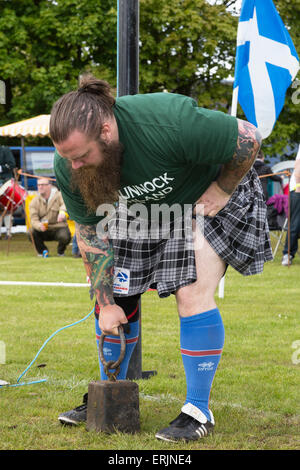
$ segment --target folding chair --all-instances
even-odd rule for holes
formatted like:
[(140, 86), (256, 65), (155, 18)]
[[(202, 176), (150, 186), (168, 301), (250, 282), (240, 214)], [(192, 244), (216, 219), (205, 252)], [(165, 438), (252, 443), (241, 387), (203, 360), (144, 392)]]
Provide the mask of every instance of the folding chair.
[(277, 241), (273, 254), (274, 258), (275, 258), (277, 252), (280, 245), (282, 245), (283, 248), (284, 246), (283, 236), (286, 232), (287, 233), (288, 224), (288, 220), (287, 216), (284, 220), (284, 222), (281, 228), (279, 227), (278, 229), (270, 228), (270, 233), (271, 237), (275, 238)]
[(284, 246), (283, 239), (282, 241), (284, 235), (287, 231), (288, 227), (288, 196), (281, 194), (276, 194), (267, 200), (267, 216), (270, 233), (270, 236), (276, 240), (276, 245), (273, 253), (274, 259), (280, 245)]

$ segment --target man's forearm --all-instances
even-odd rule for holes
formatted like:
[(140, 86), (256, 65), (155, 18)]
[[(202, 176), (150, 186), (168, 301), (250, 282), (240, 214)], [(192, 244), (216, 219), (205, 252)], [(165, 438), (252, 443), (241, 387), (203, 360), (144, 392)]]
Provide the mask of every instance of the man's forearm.
[(87, 225), (76, 224), (76, 230), (77, 242), (84, 262), (87, 274), (89, 277), (98, 302), (100, 307), (114, 304), (113, 291), (113, 273), (114, 261), (112, 244), (108, 237), (98, 238), (95, 225)]
[(39, 231), (40, 231), (40, 223), (41, 225), (40, 219), (37, 212), (35, 210), (31, 210), (33, 211), (30, 211), (30, 221), (32, 229)]
[(219, 187), (228, 194), (231, 195), (240, 182), (253, 165), (258, 151), (259, 151), (261, 143), (261, 137), (256, 127), (246, 121), (238, 120), (238, 136), (236, 150), (232, 158), (228, 163), (224, 164), (220, 175), (217, 180)]

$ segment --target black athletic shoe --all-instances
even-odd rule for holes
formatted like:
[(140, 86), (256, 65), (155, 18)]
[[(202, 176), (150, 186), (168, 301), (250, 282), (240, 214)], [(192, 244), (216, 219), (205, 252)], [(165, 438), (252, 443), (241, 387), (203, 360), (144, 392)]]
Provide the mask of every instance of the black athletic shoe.
[(58, 418), (59, 421), (64, 425), (71, 425), (75, 426), (81, 423), (85, 423), (87, 419), (88, 394), (86, 393), (83, 397), (83, 404), (79, 406), (74, 409), (60, 414)]
[(183, 407), (181, 412), (177, 418), (171, 422), (169, 427), (167, 427), (156, 433), (155, 438), (166, 441), (175, 442), (182, 440), (186, 441), (195, 441), (208, 435), (212, 430), (214, 426), (214, 419), (212, 414), (210, 411), (211, 417), (211, 421), (208, 421), (204, 414), (197, 408), (189, 403)]

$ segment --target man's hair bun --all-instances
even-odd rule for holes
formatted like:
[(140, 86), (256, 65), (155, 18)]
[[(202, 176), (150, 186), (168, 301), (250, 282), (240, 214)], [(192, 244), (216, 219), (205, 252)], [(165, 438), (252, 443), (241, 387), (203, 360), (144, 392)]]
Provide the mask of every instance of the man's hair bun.
[(115, 102), (115, 100), (111, 93), (111, 88), (108, 82), (96, 78), (90, 74), (85, 74), (81, 76), (78, 91), (78, 93), (89, 93), (94, 94), (100, 96), (104, 96), (111, 101), (111, 107)]

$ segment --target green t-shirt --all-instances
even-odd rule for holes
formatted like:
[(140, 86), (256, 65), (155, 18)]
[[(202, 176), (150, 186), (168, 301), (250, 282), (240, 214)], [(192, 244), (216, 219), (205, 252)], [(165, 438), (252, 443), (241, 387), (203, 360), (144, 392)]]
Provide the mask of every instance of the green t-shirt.
[[(134, 203), (142, 203), (149, 207), (150, 204), (193, 204), (203, 193), (217, 176), (221, 165), (229, 161), (234, 153), (237, 141), (237, 119), (220, 111), (213, 111), (198, 107), (193, 99), (181, 95), (166, 93), (155, 93), (142, 95), (131, 95), (118, 98), (113, 109), (117, 121), (120, 141), (124, 147), (120, 194), (126, 200), (129, 207)], [(58, 185), (62, 193), (70, 218), (81, 224), (96, 224), (102, 218), (88, 212), (78, 191), (72, 191), (70, 187), (70, 176), (66, 161), (55, 152), (54, 167)]]

